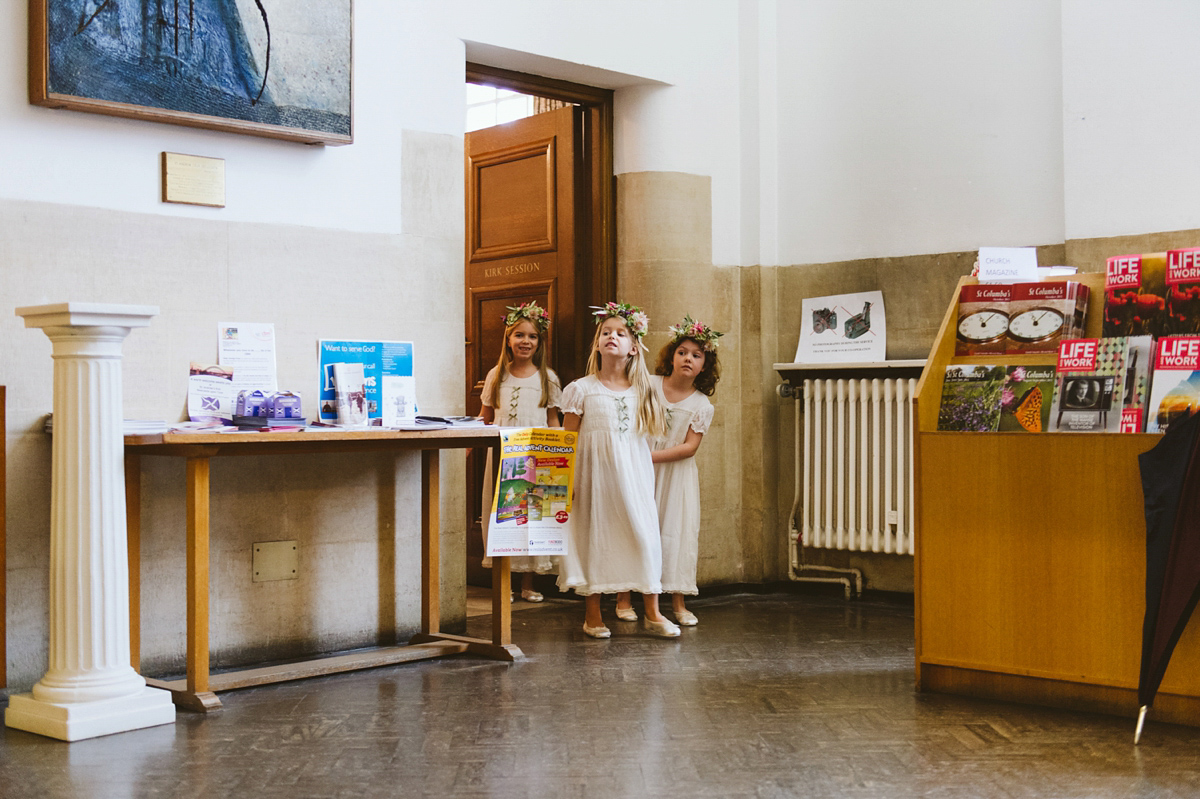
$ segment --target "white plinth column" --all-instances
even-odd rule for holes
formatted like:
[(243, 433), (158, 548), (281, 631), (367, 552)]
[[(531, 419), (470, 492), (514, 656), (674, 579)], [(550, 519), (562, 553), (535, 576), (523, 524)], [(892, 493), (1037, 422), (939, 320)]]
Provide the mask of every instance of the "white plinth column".
[(130, 665), (128, 572), (124, 481), (121, 359), (123, 341), (133, 327), (145, 327), (158, 311), (157, 307), (76, 303), (17, 308), (27, 327), (42, 329), (52, 342), (54, 357), (49, 647), (49, 669), (30, 693), (11, 696), (4, 720), (7, 726), (69, 741), (173, 722), (176, 716), (169, 692), (148, 687)]

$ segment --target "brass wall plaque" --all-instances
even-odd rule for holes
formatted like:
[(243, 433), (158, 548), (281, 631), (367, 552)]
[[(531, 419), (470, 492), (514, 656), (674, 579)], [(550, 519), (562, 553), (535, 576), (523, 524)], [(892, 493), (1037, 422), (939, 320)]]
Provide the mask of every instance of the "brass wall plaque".
[(162, 202), (190, 204), (214, 207), (225, 207), (225, 159), (163, 152), (162, 157)]
[(253, 543), (252, 565), (253, 569), (252, 582), (260, 582), (298, 579), (298, 540), (288, 540), (286, 541), (258, 542)]

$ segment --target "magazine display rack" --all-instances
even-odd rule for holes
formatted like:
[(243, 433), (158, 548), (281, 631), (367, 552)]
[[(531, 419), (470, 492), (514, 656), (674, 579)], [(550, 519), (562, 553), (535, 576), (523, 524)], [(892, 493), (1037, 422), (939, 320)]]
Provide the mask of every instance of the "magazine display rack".
[[(1157, 444), (1158, 434), (1074, 433), (969, 433), (936, 431), (945, 369), (950, 364), (1055, 364), (1055, 354), (954, 356), (959, 289), (955, 290), (916, 392), (916, 467), (915, 652), (918, 689), (1135, 717), (1145, 599), (1145, 520), (1137, 456)], [(1200, 626), (1193, 624), (1182, 635), (1154, 705), (1155, 719), (1200, 726)], [(1103, 272), (1074, 276), (1090, 286), (1087, 337), (1100, 337), (1103, 309)], [(977, 281), (964, 277), (958, 287)]]
[(0, 439), (6, 443), (0, 447), (0, 689), (5, 689), (7, 685), (6, 612), (6, 529), (5, 525), (6, 511), (6, 450), (7, 446), (6, 429), (6, 386), (0, 386)]

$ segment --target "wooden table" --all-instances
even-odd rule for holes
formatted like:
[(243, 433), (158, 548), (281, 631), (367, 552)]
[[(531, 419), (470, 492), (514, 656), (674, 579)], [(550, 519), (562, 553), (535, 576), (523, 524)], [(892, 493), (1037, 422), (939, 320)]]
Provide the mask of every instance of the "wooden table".
[[(499, 433), (496, 427), (463, 427), (423, 431), (395, 431), (389, 430), (220, 433), (176, 433), (125, 437), (125, 458), (130, 594), (130, 641), (132, 666), (140, 672), (140, 516), (141, 460), (143, 456), (169, 456), (186, 458), (187, 574), (187, 679), (172, 681), (146, 679), (149, 685), (170, 690), (177, 706), (204, 712), (221, 707), (218, 691), (463, 653), (510, 661), (524, 656), (511, 641), (511, 583), (509, 558), (493, 558), (492, 640), (440, 633), (439, 589), (439, 451), (443, 449), (490, 447), (495, 450), (493, 461), (499, 463)], [(420, 450), (422, 461), (421, 504), (422, 572), (421, 631), (405, 646), (375, 648), (364, 652), (209, 675), (209, 544), (210, 460), (215, 457), (230, 456), (392, 452)]]

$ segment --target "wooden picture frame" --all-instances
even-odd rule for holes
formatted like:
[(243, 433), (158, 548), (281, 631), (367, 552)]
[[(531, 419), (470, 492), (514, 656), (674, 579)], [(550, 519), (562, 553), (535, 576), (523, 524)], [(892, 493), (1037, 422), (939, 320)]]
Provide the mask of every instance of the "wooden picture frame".
[(353, 0), (291, 0), (268, 7), (254, 0), (148, 0), (139, 4), (109, 0), (29, 0), (29, 92), (31, 104), (315, 144), (343, 145), (352, 143), (352, 58)]

